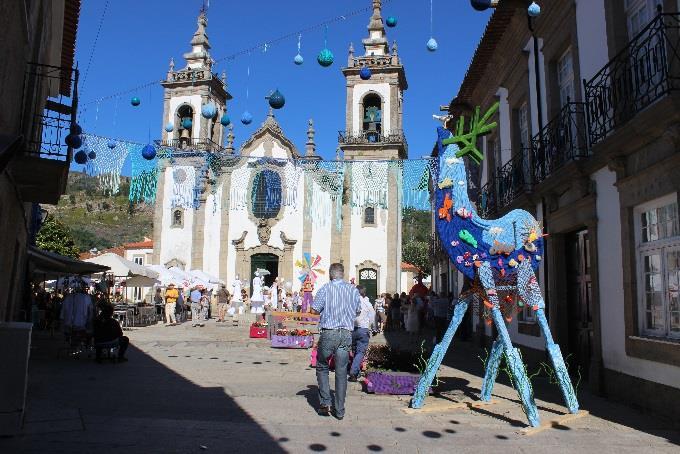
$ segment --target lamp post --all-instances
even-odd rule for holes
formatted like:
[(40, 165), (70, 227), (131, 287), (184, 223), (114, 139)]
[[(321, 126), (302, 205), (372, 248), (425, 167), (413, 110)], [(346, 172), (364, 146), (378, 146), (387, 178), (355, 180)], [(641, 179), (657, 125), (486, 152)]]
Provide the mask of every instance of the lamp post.
[[(535, 86), (537, 106), (538, 128), (538, 135), (540, 147), (540, 154), (544, 156), (545, 150), (542, 132), (544, 127), (543, 118), (542, 93), (541, 86), (539, 52), (538, 39), (535, 32), (534, 21), (541, 13), (541, 7), (534, 1), (526, 8), (528, 28), (532, 36), (535, 79)], [(484, 11), (489, 8), (496, 8), (501, 0), (470, 0), (471, 6), (478, 11)], [(528, 178), (533, 181), (533, 172), (529, 172)], [(535, 163), (530, 162), (530, 169)], [(545, 163), (544, 158), (541, 163)]]

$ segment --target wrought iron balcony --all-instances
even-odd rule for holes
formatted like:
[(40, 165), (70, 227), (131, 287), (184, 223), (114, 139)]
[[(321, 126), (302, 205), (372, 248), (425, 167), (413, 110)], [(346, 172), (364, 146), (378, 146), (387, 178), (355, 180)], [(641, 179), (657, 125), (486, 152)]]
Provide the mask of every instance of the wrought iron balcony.
[(481, 187), (478, 200), (477, 210), (480, 217), (487, 218), (496, 213), (497, 209), (496, 186), (496, 180), (495, 175), (492, 175), (488, 182)]
[(534, 183), (539, 183), (547, 178), (569, 161), (588, 157), (591, 153), (588, 144), (586, 121), (586, 108), (584, 103), (568, 102), (554, 119), (544, 126), (543, 130), (532, 138), (533, 162), (533, 175)]
[(496, 171), (496, 175), (495, 179), (497, 192), (497, 208), (501, 209), (509, 205), (522, 193), (527, 190), (530, 181), (529, 176), (529, 157), (530, 149), (523, 149), (513, 157), (513, 158)]
[(402, 143), (406, 146), (406, 141), (405, 136), (402, 130), (390, 130), (385, 133), (378, 131), (371, 131), (365, 130), (363, 131), (339, 131), (339, 136), (338, 140), (340, 144), (398, 144)]
[(180, 138), (163, 141), (155, 141), (161, 147), (167, 147), (181, 152), (183, 151), (190, 152), (195, 151), (218, 152), (222, 151), (225, 149), (215, 142), (208, 138)]
[(604, 67), (589, 81), (584, 82), (585, 96), (588, 107), (589, 121), (589, 137), (591, 145), (599, 143), (611, 132), (625, 123), (639, 112), (669, 93), (680, 88), (678, 34), (680, 30), (680, 14), (663, 14), (659, 6), (657, 16), (636, 36)]

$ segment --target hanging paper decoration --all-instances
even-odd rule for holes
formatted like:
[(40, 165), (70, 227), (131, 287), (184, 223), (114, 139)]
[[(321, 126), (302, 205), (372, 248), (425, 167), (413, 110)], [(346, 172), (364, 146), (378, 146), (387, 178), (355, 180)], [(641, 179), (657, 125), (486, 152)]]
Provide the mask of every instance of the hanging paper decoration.
[(113, 149), (115, 148), (117, 144), (115, 140), (112, 139), (107, 142), (107, 144), (108, 148)]
[(82, 128), (79, 124), (75, 123), (72, 123), (70, 130), (71, 135), (72, 134), (81, 135), (83, 131), (82, 132)]
[(147, 160), (151, 160), (155, 158), (156, 154), (156, 150), (154, 146), (150, 144), (147, 144), (142, 150), (142, 154), (143, 158)]
[(77, 134), (72, 133), (65, 137), (65, 143), (70, 147), (74, 149), (79, 149), (82, 145), (82, 140), (81, 136)]
[(529, 6), (527, 12), (528, 10), (528, 15), (531, 17), (537, 17), (539, 16), (541, 12), (541, 8), (540, 7), (536, 2), (532, 2)]
[(230, 118), (226, 112), (222, 115), (222, 116), (220, 120), (221, 125), (227, 127), (231, 122)]
[(173, 182), (171, 206), (192, 209), (195, 207), (195, 192), (194, 190), (196, 182), (196, 169), (192, 166), (176, 166), (172, 168), (172, 174)]
[(491, 7), (491, 0), (470, 0), (471, 5), (475, 10), (480, 11), (484, 11)]
[(393, 16), (389, 16), (386, 20), (386, 25), (391, 28), (395, 27), (397, 24), (397, 18)]
[(136, 97), (132, 97), (130, 103), (131, 101), (131, 105), (136, 107), (140, 105), (141, 101), (139, 97), (135, 96)]
[(92, 160), (96, 159), (97, 155), (95, 151), (89, 151), (88, 156), (89, 159)]
[(359, 74), (361, 79), (364, 80), (369, 80), (371, 77), (372, 73), (369, 67), (365, 66), (364, 66), (360, 69)]
[(342, 202), (343, 186), (345, 175), (345, 163), (337, 161), (320, 161), (314, 163), (314, 166), (305, 168), (305, 172), (312, 178), (305, 178), (306, 184), (306, 198), (305, 203), (306, 213), (313, 221), (316, 226), (322, 227), (331, 223), (334, 217), (336, 230), (341, 230), (342, 226)]
[(434, 39), (433, 34), (433, 0), (430, 0), (430, 38), (427, 42), (426, 46), (429, 51), (432, 52), (436, 51), (438, 47), (438, 42)]
[(174, 126), (172, 122), (168, 122), (165, 126), (165, 128), (164, 128), (166, 132), (172, 132), (174, 130)]
[(417, 160), (404, 160), (400, 162), (402, 194), (402, 207), (407, 208), (414, 208), (420, 210), (430, 210), (430, 181), (436, 173), (437, 160), (419, 159)]
[(98, 177), (100, 189), (109, 191), (113, 194), (117, 193), (119, 189), (121, 170), (126, 159), (131, 150), (135, 150), (138, 154), (141, 149), (141, 144), (123, 141), (117, 142), (115, 140), (89, 134), (83, 134), (84, 137), (90, 150), (96, 154), (97, 160), (88, 160), (86, 170), (89, 175)]
[(190, 117), (186, 117), (182, 119), (182, 127), (185, 129), (191, 129), (193, 124), (192, 120)]
[(303, 260), (295, 260), (295, 266), (300, 269), (298, 273), (298, 278), (301, 283), (306, 281), (308, 279), (313, 284), (317, 279), (317, 274), (325, 274), (325, 270), (319, 267), (319, 265), (322, 259), (320, 255), (317, 254), (313, 256), (309, 253), (305, 252), (303, 255)]
[(87, 162), (88, 158), (87, 154), (83, 150), (79, 150), (81, 151), (76, 152), (73, 159), (78, 164), (84, 164)]
[(158, 175), (158, 157), (162, 154), (167, 157), (167, 150), (161, 150), (153, 159), (148, 160), (143, 156), (143, 152), (137, 152), (138, 148), (131, 151), (132, 177), (130, 182), (129, 199), (130, 203), (153, 203), (156, 198)]
[(345, 172), (349, 174), (351, 185), (351, 204), (352, 208), (363, 208), (369, 206), (387, 208), (388, 181), (394, 181), (389, 176), (388, 167), (389, 163), (385, 161), (354, 161)]
[(269, 97), (269, 104), (272, 108), (277, 109), (279, 109), (283, 107), (285, 103), (285, 98), (280, 92), (277, 88)]
[(320, 65), (324, 67), (328, 67), (332, 65), (334, 58), (333, 53), (328, 49), (327, 44), (327, 34), (328, 28), (327, 25), (325, 29), (324, 40), (324, 49), (321, 50), (317, 57), (317, 60)]
[(241, 120), (241, 121), (244, 125), (248, 125), (252, 122), (253, 118), (249, 111), (246, 110), (242, 115)]
[(301, 50), (301, 34), (299, 34), (298, 37), (297, 53), (295, 57), (294, 58), (294, 63), (299, 66), (303, 64), (304, 60), (300, 52)]
[(209, 103), (202, 106), (201, 111), (202, 116), (207, 119), (211, 119), (215, 117), (217, 113), (217, 109), (214, 103)]

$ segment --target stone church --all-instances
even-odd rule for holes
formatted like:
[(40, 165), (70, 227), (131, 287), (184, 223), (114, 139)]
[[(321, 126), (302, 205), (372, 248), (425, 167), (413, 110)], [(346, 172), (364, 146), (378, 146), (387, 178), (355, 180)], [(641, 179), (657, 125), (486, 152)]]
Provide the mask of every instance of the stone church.
[[(154, 220), (154, 263), (179, 266), (185, 269), (201, 269), (230, 283), (238, 278), (249, 283), (257, 267), (270, 270), (266, 283), (279, 276), (299, 290), (297, 262), (306, 252), (322, 258), (315, 268), (326, 270), (333, 261), (345, 264), (346, 277), (366, 286), (370, 296), (401, 289), (401, 195), (397, 185), (398, 172), (384, 160), (407, 158), (407, 146), (402, 127), (403, 94), (407, 87), (404, 69), (398, 56), (396, 42), (390, 48), (383, 23), (380, 0), (373, 0), (373, 11), (368, 27), (368, 37), (363, 39), (364, 55), (356, 55), (350, 44), (347, 66), (342, 69), (346, 82), (347, 98), (345, 131), (340, 131), (338, 147), (342, 151), (341, 162), (324, 161), (316, 155), (312, 120), (307, 121), (307, 138), (303, 154), (284, 133), (271, 110), (258, 129), (236, 150), (231, 126), (225, 128), (220, 121), (227, 112), (230, 98), (224, 78), (213, 73), (205, 12), (198, 17), (198, 28), (191, 41), (191, 51), (185, 54), (186, 66), (177, 70), (172, 60), (164, 86), (163, 131), (161, 145), (174, 150), (172, 159), (160, 159)], [(355, 181), (372, 179), (385, 188), (380, 196), (347, 195)], [(327, 175), (342, 167), (339, 193), (329, 188)], [(317, 288), (329, 279), (324, 273), (316, 282)], [(370, 69), (370, 77), (359, 73), (364, 66)]]

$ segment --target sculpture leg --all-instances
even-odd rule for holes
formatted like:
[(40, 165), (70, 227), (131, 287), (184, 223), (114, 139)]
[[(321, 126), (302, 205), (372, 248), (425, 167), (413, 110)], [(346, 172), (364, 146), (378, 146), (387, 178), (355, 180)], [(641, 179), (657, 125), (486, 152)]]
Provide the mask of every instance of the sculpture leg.
[(496, 380), (504, 349), (502, 340), (499, 337), (493, 344), (491, 351), (487, 360), (485, 375), (483, 382), (480, 398), (483, 401), (490, 401), (494, 384)]
[(565, 364), (559, 346), (553, 340), (544, 309), (545, 305), (540, 288), (538, 284), (533, 270), (528, 262), (523, 262), (518, 272), (518, 280), (517, 285), (518, 291), (525, 303), (534, 307), (539, 325), (543, 335), (546, 340), (546, 348), (550, 356), (554, 371), (564, 399), (565, 404), (571, 413), (577, 413), (579, 409), (579, 405)]
[(422, 408), (425, 398), (428, 394), (429, 389), (436, 374), (458, 328), (468, 307), (468, 299), (458, 300), (458, 302), (455, 307), (452, 319), (449, 326), (440, 343), (435, 346), (429, 359), (425, 370), (420, 378), (410, 403), (410, 408)]
[(479, 269), (480, 280), (486, 291), (488, 297), (493, 306), (491, 312), (493, 321), (499, 334), (499, 338), (503, 345), (506, 361), (509, 368), (513, 384), (522, 402), (523, 408), (530, 425), (535, 427), (540, 424), (538, 413), (534, 400), (532, 388), (525, 369), (519, 350), (513, 347), (513, 346), (502, 315), (492, 272), (488, 262), (484, 262)]

